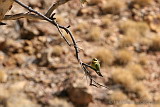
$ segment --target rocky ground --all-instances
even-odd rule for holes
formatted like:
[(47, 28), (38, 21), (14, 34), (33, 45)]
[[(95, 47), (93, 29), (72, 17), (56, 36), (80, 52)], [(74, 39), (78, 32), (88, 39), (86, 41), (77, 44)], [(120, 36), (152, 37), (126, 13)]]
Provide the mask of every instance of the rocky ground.
[[(142, 107), (159, 107), (160, 105), (160, 25), (160, 0), (88, 0), (88, 2), (82, 6), (78, 1), (73, 1), (74, 0), (58, 8), (55, 16), (58, 23), (65, 26), (71, 25), (71, 29), (77, 41), (79, 46), (82, 50), (80, 52), (81, 57), (84, 62), (89, 63), (95, 57), (99, 59), (102, 65), (101, 70), (104, 77), (99, 77), (92, 71), (92, 75), (97, 82), (105, 85), (111, 89), (109, 90), (103, 87), (99, 88), (89, 86), (89, 82), (75, 57), (74, 49), (69, 47), (61, 37), (55, 27), (46, 21), (42, 21), (21, 19), (14, 21), (2, 21), (8, 24), (5, 26), (0, 26), (0, 103), (0, 107), (80, 107), (128, 107)], [(53, 0), (20, 0), (24, 3), (40, 12), (45, 13), (50, 5), (56, 1)], [(22, 12), (26, 12), (26, 10), (15, 3), (11, 11), (6, 14), (14, 14)], [(70, 40), (69, 36), (65, 34), (66, 38)]]

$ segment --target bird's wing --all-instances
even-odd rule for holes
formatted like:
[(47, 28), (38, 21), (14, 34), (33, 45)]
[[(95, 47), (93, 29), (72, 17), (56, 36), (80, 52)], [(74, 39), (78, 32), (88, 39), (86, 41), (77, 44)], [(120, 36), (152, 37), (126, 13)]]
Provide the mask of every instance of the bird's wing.
[(96, 65), (95, 63), (96, 70), (100, 72), (100, 65), (96, 63)]

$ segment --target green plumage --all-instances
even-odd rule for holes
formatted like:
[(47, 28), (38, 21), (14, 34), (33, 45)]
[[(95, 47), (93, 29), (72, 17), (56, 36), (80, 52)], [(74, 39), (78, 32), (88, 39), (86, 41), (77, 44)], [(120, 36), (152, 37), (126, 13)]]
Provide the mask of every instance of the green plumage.
[(95, 69), (96, 73), (100, 76), (102, 76), (101, 72), (100, 71), (100, 63), (99, 62), (95, 57), (92, 61), (91, 66)]

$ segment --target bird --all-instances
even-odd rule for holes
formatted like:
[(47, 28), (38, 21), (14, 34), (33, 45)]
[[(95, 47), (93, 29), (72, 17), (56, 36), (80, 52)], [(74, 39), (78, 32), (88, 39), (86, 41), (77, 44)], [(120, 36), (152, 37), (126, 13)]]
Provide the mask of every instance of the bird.
[(91, 63), (91, 67), (93, 67), (95, 72), (100, 76), (103, 77), (103, 76), (100, 71), (100, 62), (97, 58), (93, 58)]

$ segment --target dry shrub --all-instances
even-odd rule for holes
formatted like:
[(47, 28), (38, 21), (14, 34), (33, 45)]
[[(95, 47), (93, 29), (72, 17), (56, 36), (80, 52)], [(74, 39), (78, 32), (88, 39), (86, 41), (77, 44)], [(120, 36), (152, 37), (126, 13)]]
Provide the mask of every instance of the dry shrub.
[(155, 51), (160, 51), (160, 36), (156, 36), (152, 38), (152, 42), (150, 46), (150, 50)]
[(121, 65), (125, 65), (129, 63), (132, 59), (132, 53), (130, 51), (123, 49), (121, 50), (119, 50), (116, 55), (115, 60), (115, 64)]
[(89, 22), (82, 21), (78, 24), (77, 25), (75, 29), (77, 31), (85, 32), (83, 31), (86, 30), (91, 26), (87, 23)]
[(136, 22), (131, 20), (127, 20), (127, 21), (120, 23), (119, 28), (120, 26), (120, 31), (123, 31), (121, 32), (128, 36), (131, 36), (136, 37), (134, 36), (138, 37), (142, 37), (141, 36), (143, 37), (146, 36), (150, 29), (149, 28), (148, 24), (144, 22)]
[(146, 88), (145, 85), (142, 83), (137, 81), (132, 74), (132, 73), (127, 70), (127, 69), (118, 68), (116, 69), (112, 72), (112, 78), (115, 83), (120, 84), (129, 92), (134, 92), (141, 101), (148, 100), (146, 101), (150, 100), (151, 102), (151, 97), (149, 93), (147, 86)]
[(61, 56), (62, 55), (64, 50), (63, 50), (62, 46), (56, 45), (57, 46), (53, 46), (53, 50), (52, 55), (55, 56)]
[(105, 16), (101, 18), (102, 23), (102, 27), (108, 27), (109, 23), (110, 25), (112, 21), (108, 16)]
[(128, 100), (128, 98), (122, 91), (118, 90), (116, 91), (115, 91), (109, 96), (109, 100), (114, 101), (112, 102), (117, 101), (121, 101)]
[(103, 65), (101, 66), (111, 65), (113, 63), (114, 59), (114, 57), (112, 51), (105, 48), (101, 48), (97, 49), (95, 52), (94, 50), (93, 57), (94, 57), (100, 60), (100, 63)]
[(146, 74), (144, 70), (140, 65), (136, 64), (129, 64), (127, 67), (127, 70), (128, 68), (129, 72), (131, 72), (131, 74), (135, 77), (133, 78), (140, 79), (144, 79), (146, 76)]
[(92, 27), (89, 33), (86, 38), (88, 41), (96, 41), (100, 40), (101, 36), (101, 31), (100, 27)]
[[(111, 104), (117, 105), (118, 107), (135, 107), (135, 105), (134, 104), (129, 104), (129, 103), (133, 103), (133, 101), (131, 101), (126, 94), (124, 94), (122, 91), (119, 90), (115, 91), (111, 95), (109, 95), (109, 99), (108, 99)], [(127, 104), (128, 103), (128, 104)]]
[(133, 91), (134, 89), (134, 85), (136, 82), (136, 80), (135, 79), (129, 71), (125, 69), (120, 68), (116, 68), (112, 73), (112, 78), (115, 83), (120, 84), (124, 87), (125, 87), (125, 89), (129, 91)]
[(151, 42), (152, 42), (150, 38), (140, 38), (139, 40), (139, 44), (142, 46), (146, 46), (146, 49), (148, 49), (151, 44)]
[(143, 83), (139, 82), (138, 82), (134, 84), (134, 91), (138, 96), (140, 99), (140, 101), (151, 101), (152, 99), (148, 89)]
[(154, 1), (155, 0), (133, 0), (133, 3), (138, 4), (138, 5), (144, 7), (142, 6), (147, 6), (152, 4)]
[(140, 54), (138, 58), (139, 61), (138, 61), (140, 65), (146, 65), (147, 64), (149, 59), (148, 58), (146, 54)]
[(132, 45), (136, 42), (136, 38), (133, 36), (125, 36), (120, 40), (119, 47), (123, 48), (125, 47), (134, 46)]
[(126, 4), (124, 0), (108, 0), (102, 4), (101, 8), (104, 14), (105, 13), (116, 14), (121, 14), (119, 13), (126, 9)]

